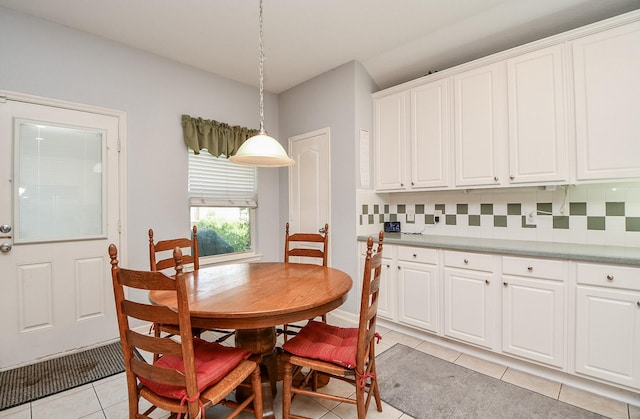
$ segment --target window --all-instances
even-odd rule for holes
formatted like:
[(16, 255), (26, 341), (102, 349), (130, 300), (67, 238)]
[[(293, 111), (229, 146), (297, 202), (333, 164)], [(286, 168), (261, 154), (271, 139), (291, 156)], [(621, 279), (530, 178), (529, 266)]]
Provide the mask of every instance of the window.
[(189, 168), (188, 183), (191, 224), (198, 227), (199, 252), (201, 257), (214, 256), (231, 259), (248, 256), (254, 252), (254, 225), (257, 189), (256, 168), (232, 164), (225, 157), (217, 158), (205, 151), (197, 155), (189, 149), (188, 164)]

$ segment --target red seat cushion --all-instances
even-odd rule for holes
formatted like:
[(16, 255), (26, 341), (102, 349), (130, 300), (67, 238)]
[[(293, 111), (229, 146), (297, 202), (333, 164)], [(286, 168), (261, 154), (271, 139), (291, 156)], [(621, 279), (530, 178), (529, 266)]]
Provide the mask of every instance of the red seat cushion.
[(325, 323), (314, 321), (309, 321), (296, 336), (284, 343), (283, 349), (292, 354), (308, 358), (317, 359), (338, 364), (348, 368), (355, 368), (356, 364), (356, 355), (358, 328), (343, 328), (329, 325)]
[[(205, 341), (194, 337), (193, 342), (194, 346), (195, 366), (197, 378), (198, 390), (200, 391), (218, 382), (242, 361), (250, 357), (251, 352), (246, 349), (222, 346), (218, 343)], [(186, 388), (163, 384), (139, 377), (140, 382), (158, 395), (175, 399), (182, 399), (186, 394)], [(173, 355), (166, 355), (157, 360), (154, 365), (178, 370), (184, 373), (184, 366), (182, 357)]]

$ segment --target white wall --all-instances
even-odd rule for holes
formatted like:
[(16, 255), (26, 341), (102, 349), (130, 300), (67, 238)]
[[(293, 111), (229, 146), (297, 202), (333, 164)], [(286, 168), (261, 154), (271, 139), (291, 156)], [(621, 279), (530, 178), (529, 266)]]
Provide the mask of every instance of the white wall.
[[(259, 126), (258, 89), (212, 75), (208, 73), (55, 24), (0, 7), (0, 89), (120, 110), (127, 113), (126, 149), (128, 161), (127, 233), (129, 267), (142, 269), (148, 266), (148, 228), (153, 227), (159, 237), (183, 236), (189, 228), (189, 218), (187, 194), (187, 150), (183, 142), (180, 115), (187, 114), (253, 128)], [(279, 172), (272, 169), (259, 169), (258, 250), (265, 255), (265, 260), (280, 260), (281, 249), (276, 238), (281, 236), (281, 229), (269, 220), (279, 219)], [(277, 96), (267, 93), (265, 99), (265, 123), (270, 133), (278, 139), (278, 111)]]
[[(371, 130), (371, 94), (375, 89), (370, 77), (359, 63), (352, 61), (284, 92), (279, 95), (281, 142), (293, 136), (328, 127), (331, 132), (331, 202), (330, 247), (332, 266), (350, 274), (355, 282), (348, 300), (342, 309), (356, 313), (359, 309), (358, 264), (355, 215), (356, 209), (356, 146), (360, 127)], [(285, 172), (281, 179), (281, 208), (288, 208), (288, 179)], [(280, 221), (282, 231), (287, 220), (288, 212), (282, 211)]]

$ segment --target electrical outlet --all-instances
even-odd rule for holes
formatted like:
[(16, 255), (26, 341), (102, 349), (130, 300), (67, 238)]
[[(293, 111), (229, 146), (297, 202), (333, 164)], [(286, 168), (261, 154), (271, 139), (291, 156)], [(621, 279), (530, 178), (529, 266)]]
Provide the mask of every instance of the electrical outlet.
[(406, 219), (407, 223), (411, 223), (415, 222), (415, 213), (411, 211), (406, 213)]
[(536, 211), (532, 211), (526, 214), (525, 223), (526, 225), (535, 226), (537, 223), (537, 216)]
[(434, 215), (434, 221), (435, 223), (439, 223), (440, 220), (442, 215), (442, 211), (440, 210), (435, 210)]

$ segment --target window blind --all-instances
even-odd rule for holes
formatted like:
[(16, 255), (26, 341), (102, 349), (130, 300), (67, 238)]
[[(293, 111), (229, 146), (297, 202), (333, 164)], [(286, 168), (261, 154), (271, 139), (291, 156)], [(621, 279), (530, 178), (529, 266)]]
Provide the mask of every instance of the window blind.
[(189, 149), (188, 164), (189, 168), (188, 179), (188, 189), (191, 206), (210, 206), (257, 207), (257, 174), (256, 168), (238, 165), (230, 162), (225, 158), (216, 158), (208, 153), (194, 154), (193, 150)]

